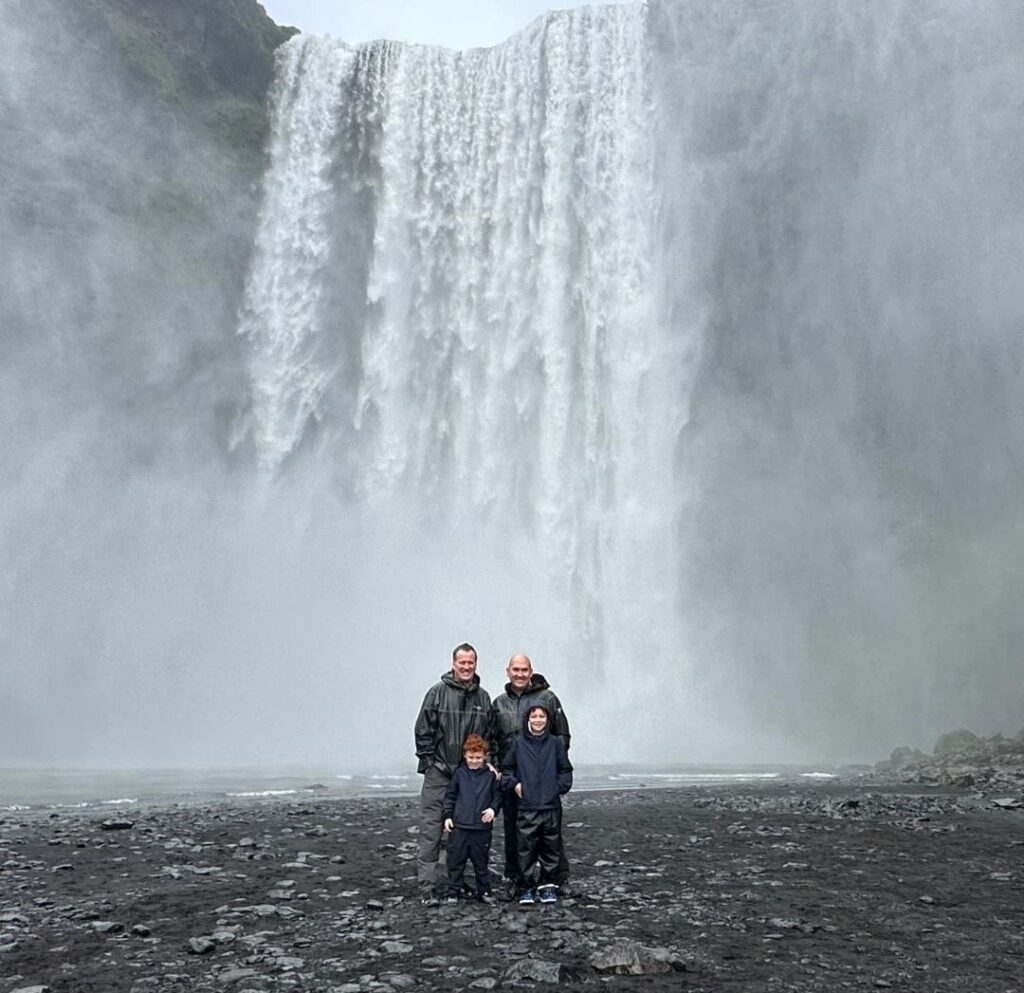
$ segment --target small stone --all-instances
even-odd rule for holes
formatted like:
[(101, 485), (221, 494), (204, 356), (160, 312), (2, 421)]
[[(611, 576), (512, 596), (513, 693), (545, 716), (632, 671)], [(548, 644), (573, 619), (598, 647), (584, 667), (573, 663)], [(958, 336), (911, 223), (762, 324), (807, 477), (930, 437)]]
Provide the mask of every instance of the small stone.
[(130, 932), (132, 934), (139, 937), (147, 937), (151, 935), (151, 930), (148, 926), (140, 924), (136, 924), (131, 927)]
[(188, 942), (189, 948), (191, 953), (199, 955), (207, 954), (213, 952), (216, 947), (216, 943), (209, 937), (204, 936), (190, 938)]
[(590, 964), (599, 972), (636, 975), (661, 974), (685, 970), (685, 965), (679, 957), (668, 949), (657, 947), (651, 948), (626, 939), (618, 939), (607, 949), (594, 953), (590, 958)]
[(98, 933), (108, 934), (119, 933), (125, 929), (122, 924), (116, 922), (106, 921), (92, 921), (89, 926), (92, 930)]
[(101, 830), (107, 831), (124, 830), (131, 830), (134, 826), (134, 822), (127, 819), (112, 818), (103, 821), (100, 825)]
[(379, 980), (389, 985), (395, 989), (409, 989), (414, 988), (420, 985), (416, 978), (408, 974), (394, 973), (385, 973), (378, 976)]
[(407, 954), (413, 951), (413, 945), (400, 941), (384, 941), (380, 947), (381, 952), (388, 954)]
[(254, 977), (258, 974), (252, 969), (236, 967), (238, 968), (232, 968), (220, 973), (217, 977), (217, 982), (225, 985)]
[(474, 989), (491, 990), (496, 988), (498, 984), (498, 980), (493, 977), (482, 977), (475, 980), (469, 984), (469, 989)]
[(504, 978), (510, 981), (519, 981), (528, 980), (540, 983), (560, 984), (566, 977), (565, 968), (561, 963), (529, 958), (525, 958), (514, 962), (506, 972)]
[(34, 986), (21, 987), (12, 991), (12, 993), (51, 993), (51, 989), (49, 986), (41, 985), (32, 985)]
[(253, 848), (257, 847), (256, 841), (251, 837), (246, 836), (240, 839), (238, 843), (238, 847), (247, 848)]

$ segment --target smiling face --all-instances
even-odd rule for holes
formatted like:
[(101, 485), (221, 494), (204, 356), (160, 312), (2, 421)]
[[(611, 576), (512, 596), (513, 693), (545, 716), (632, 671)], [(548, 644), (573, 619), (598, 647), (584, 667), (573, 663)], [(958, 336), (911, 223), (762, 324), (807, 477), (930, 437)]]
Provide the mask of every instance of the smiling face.
[(453, 675), (457, 682), (466, 685), (472, 682), (476, 672), (477, 664), (476, 652), (471, 650), (460, 650), (455, 653), (452, 666)]
[(546, 729), (548, 722), (548, 716), (545, 710), (539, 707), (533, 707), (528, 714), (528, 726), (531, 734), (536, 735), (542, 734)]
[(468, 750), (464, 753), (464, 757), (467, 767), (472, 770), (476, 770), (482, 768), (486, 759), (486, 753), (479, 750)]
[(513, 655), (506, 668), (506, 673), (513, 692), (520, 695), (530, 685), (533, 673), (531, 660), (526, 655)]

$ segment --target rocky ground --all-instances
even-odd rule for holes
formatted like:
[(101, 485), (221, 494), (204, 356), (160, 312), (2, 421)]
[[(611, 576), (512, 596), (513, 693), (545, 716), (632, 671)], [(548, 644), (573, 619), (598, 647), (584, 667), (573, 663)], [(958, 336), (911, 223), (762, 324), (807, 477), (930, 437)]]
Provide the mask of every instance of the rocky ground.
[(553, 906), (477, 905), (423, 909), (415, 898), (415, 799), (238, 803), (131, 810), (113, 821), (93, 812), (4, 814), (0, 833), (0, 993), (29, 989), (37, 993), (170, 993), (174, 991), (359, 991), (554, 988), (715, 991), (884, 989), (970, 993), (1024, 991), (1024, 811), (996, 801), (1024, 799), (973, 789), (858, 783), (710, 787), (569, 795), (566, 838), (575, 873), (575, 894)]

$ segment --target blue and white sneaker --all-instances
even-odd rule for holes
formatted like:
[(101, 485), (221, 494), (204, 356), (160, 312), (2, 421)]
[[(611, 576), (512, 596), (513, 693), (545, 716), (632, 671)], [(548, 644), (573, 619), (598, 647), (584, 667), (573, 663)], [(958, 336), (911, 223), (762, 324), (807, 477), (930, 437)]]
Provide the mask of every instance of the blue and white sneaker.
[(535, 900), (533, 890), (529, 889), (524, 891), (523, 891), (519, 898), (519, 904), (524, 905), (531, 905), (535, 903)]
[(552, 885), (545, 885), (538, 888), (538, 896), (541, 903), (549, 904), (557, 902), (557, 897), (556, 888)]

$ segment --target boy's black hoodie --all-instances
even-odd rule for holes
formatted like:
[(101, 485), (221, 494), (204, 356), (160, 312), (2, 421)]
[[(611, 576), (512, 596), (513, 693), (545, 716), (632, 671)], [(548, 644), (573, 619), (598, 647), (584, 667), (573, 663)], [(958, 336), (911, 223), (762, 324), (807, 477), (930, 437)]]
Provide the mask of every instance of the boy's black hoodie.
[[(547, 810), (560, 808), (560, 796), (570, 790), (573, 782), (573, 767), (568, 758), (563, 742), (548, 730), (552, 723), (552, 714), (543, 707), (548, 716), (548, 725), (540, 735), (531, 734), (528, 722), (528, 713), (524, 716), (522, 732), (514, 738), (502, 762), (503, 786), (512, 790), (521, 782), (523, 789), (519, 804), (521, 810)], [(536, 705), (528, 709), (536, 709)]]

